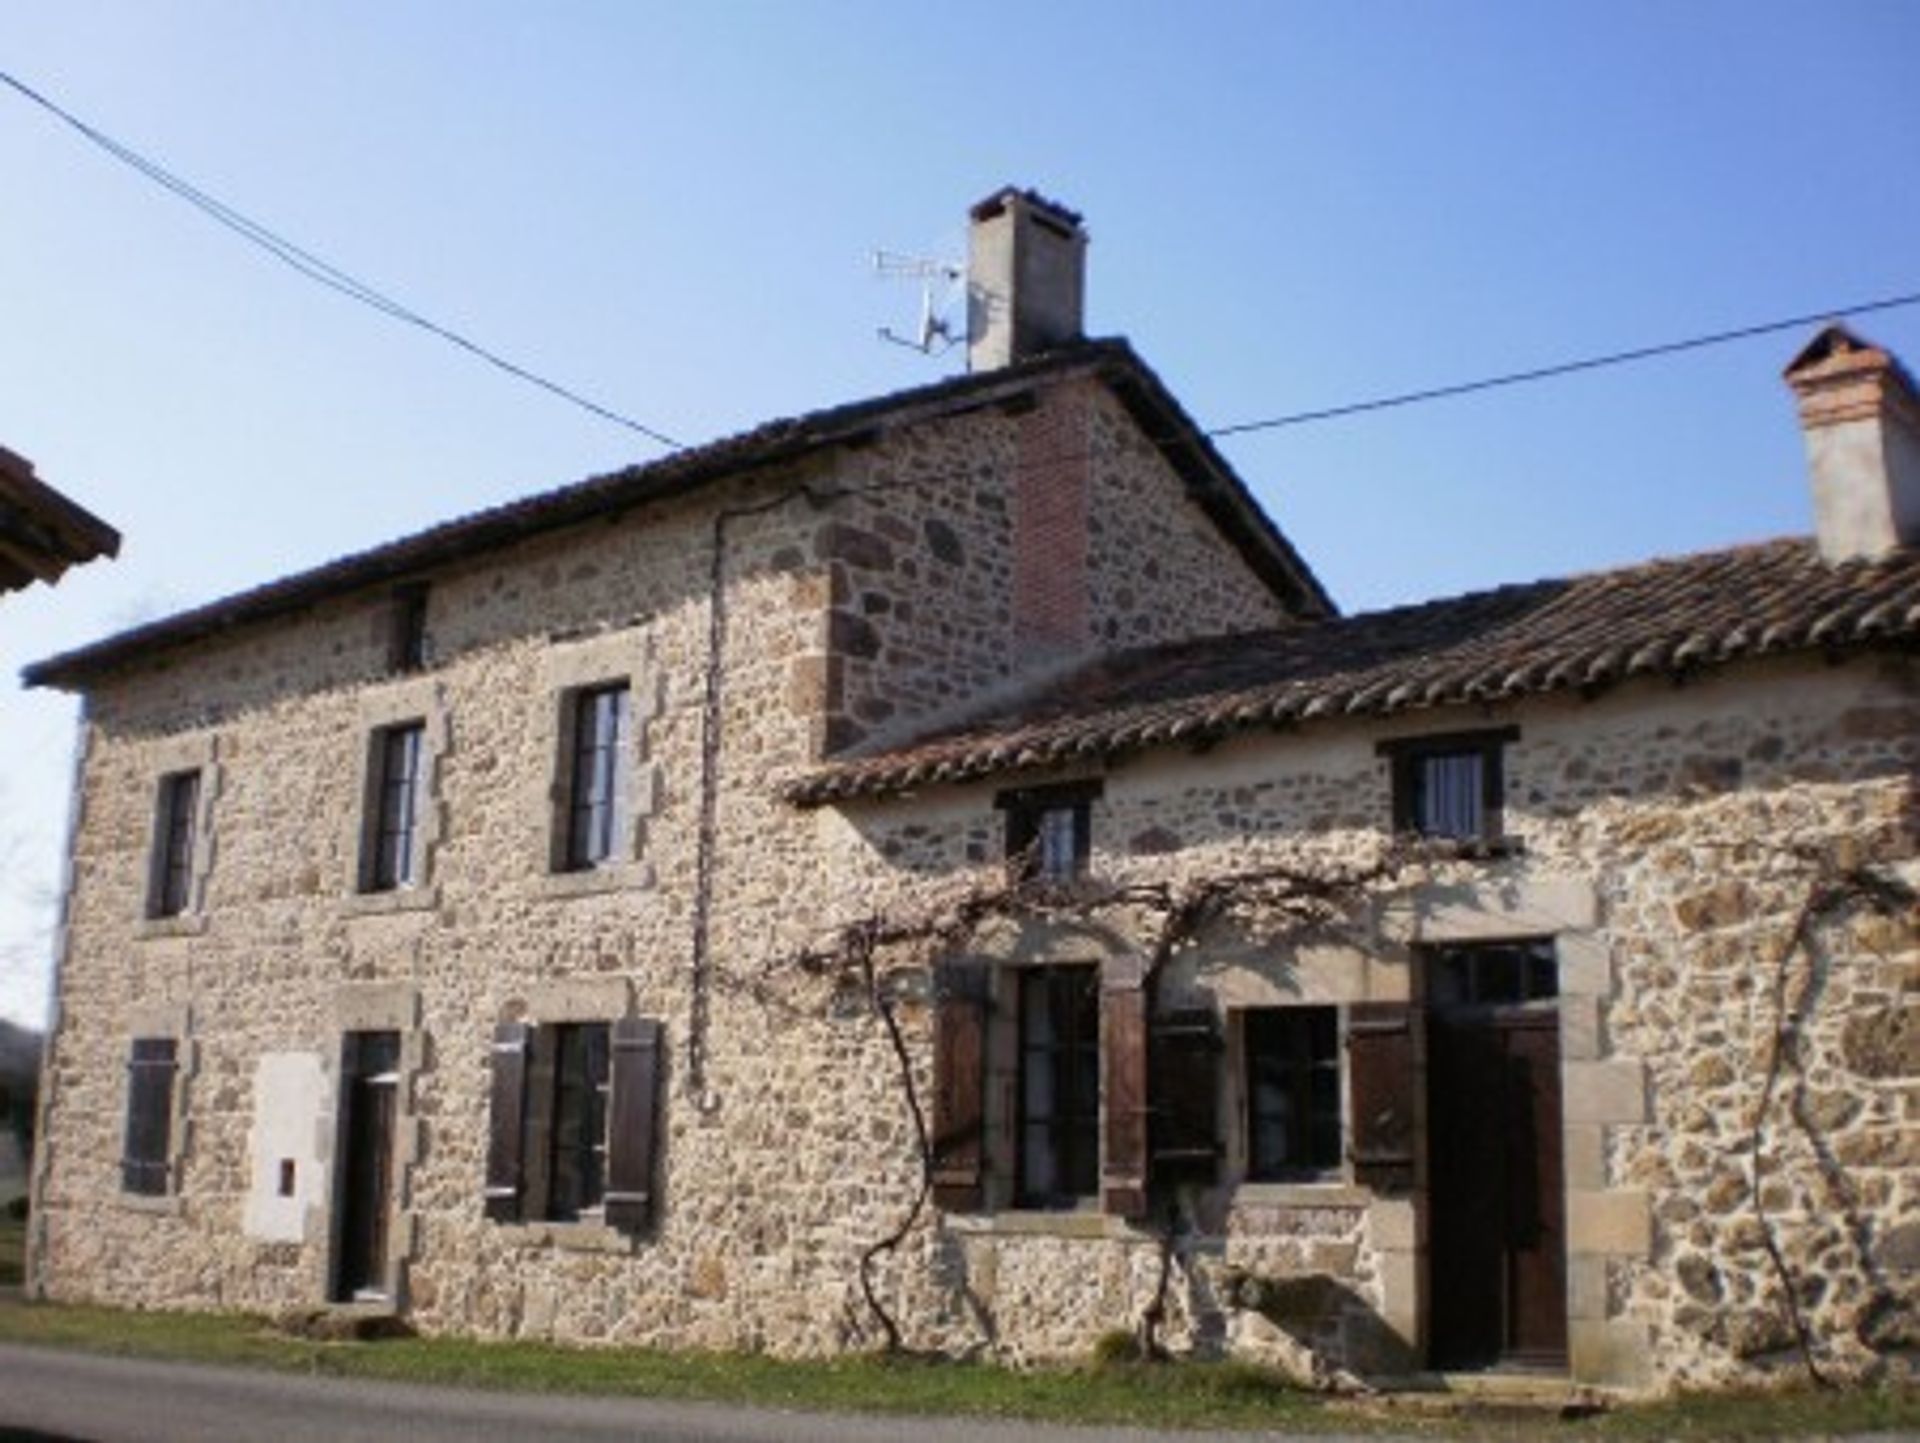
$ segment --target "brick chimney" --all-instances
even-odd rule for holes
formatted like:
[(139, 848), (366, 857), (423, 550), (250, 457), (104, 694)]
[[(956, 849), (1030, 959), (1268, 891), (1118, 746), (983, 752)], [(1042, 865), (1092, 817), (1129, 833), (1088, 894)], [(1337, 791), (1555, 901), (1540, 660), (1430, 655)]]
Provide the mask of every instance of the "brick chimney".
[(971, 208), (968, 278), (968, 367), (975, 373), (1007, 365), (1083, 336), (1085, 250), (1088, 239), (1078, 214), (1031, 191), (1005, 187)]
[(1818, 542), (1822, 556), (1829, 561), (1878, 557), (1903, 546), (1920, 545), (1920, 395), (1912, 378), (1892, 355), (1837, 324), (1828, 326), (1787, 367), (1783, 376), (1795, 393), (1810, 466)]

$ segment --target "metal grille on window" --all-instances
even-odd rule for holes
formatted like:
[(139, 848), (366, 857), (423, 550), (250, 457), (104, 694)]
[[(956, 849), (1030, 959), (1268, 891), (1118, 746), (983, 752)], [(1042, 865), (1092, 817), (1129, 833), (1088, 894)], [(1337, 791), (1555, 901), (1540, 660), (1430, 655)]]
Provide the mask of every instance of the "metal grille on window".
[(582, 870), (619, 860), (627, 827), (627, 739), (629, 727), (629, 690), (625, 684), (582, 691), (576, 699), (567, 852), (567, 864)]
[(1479, 750), (1430, 754), (1416, 759), (1415, 828), (1422, 834), (1436, 837), (1470, 839), (1480, 838), (1484, 827), (1484, 754)]
[(415, 842), (424, 726), (416, 724), (386, 729), (379, 734), (379, 790), (370, 884), (372, 890), (389, 890), (413, 884), (415, 877)]
[(1099, 1183), (1099, 1013), (1098, 968), (1091, 965), (1058, 965), (1023, 970), (1019, 982), (1020, 1079), (1019, 1202), (1028, 1206), (1061, 1207), (1098, 1192)]
[(1337, 1040), (1337, 1009), (1329, 1006), (1254, 1009), (1244, 1016), (1248, 1095), (1248, 1176), (1268, 1180), (1313, 1176), (1339, 1167), (1341, 1155), (1340, 1073)]
[(198, 805), (200, 776), (197, 770), (170, 775), (161, 782), (159, 826), (156, 831), (160, 850), (155, 870), (152, 915), (158, 917), (178, 916), (190, 910), (195, 826)]

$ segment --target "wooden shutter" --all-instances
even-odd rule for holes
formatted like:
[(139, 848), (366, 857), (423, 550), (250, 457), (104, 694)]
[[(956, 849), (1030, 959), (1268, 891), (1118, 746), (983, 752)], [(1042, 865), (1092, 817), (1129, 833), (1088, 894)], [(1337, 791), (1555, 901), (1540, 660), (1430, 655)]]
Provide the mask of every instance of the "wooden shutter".
[(1155, 1017), (1151, 1024), (1150, 1084), (1151, 1088), (1151, 1179), (1156, 1183), (1192, 1182), (1210, 1184), (1216, 1180), (1221, 1149), (1218, 1109), (1219, 1064), (1222, 1048), (1217, 1016), (1210, 1007), (1175, 1010)]
[(623, 1018), (613, 1023), (606, 1190), (604, 1194), (604, 1214), (607, 1225), (628, 1233), (640, 1233), (650, 1225), (654, 1211), (662, 1025), (657, 1019)]
[(978, 1211), (984, 1204), (984, 1140), (985, 1072), (988, 972), (981, 964), (943, 963), (934, 970), (934, 1080), (931, 1179), (936, 1206), (949, 1211)]
[(177, 1042), (171, 1038), (134, 1039), (130, 1052), (122, 1179), (125, 1192), (160, 1197), (169, 1193), (170, 1153)]
[(1356, 1182), (1383, 1192), (1401, 1192), (1413, 1185), (1415, 1129), (1415, 1081), (1411, 1007), (1401, 1003), (1355, 1003), (1349, 1009), (1347, 1038), (1351, 1097), (1350, 1150)]
[(1148, 990), (1137, 981), (1102, 988), (1102, 1051), (1104, 1063), (1105, 1149), (1102, 1184), (1102, 1206), (1106, 1212), (1126, 1218), (1144, 1218), (1148, 1209), (1148, 1059), (1147, 1032)]
[(491, 1048), (491, 1091), (489, 1135), (484, 1202), (485, 1217), (495, 1221), (512, 1222), (523, 1218), (523, 1138), (528, 1056), (532, 1029), (524, 1023), (512, 1022), (497, 1025)]
[(560, 1025), (531, 1026), (527, 1037), (526, 1072), (521, 1133), (521, 1218), (530, 1221), (549, 1217), (553, 1121)]

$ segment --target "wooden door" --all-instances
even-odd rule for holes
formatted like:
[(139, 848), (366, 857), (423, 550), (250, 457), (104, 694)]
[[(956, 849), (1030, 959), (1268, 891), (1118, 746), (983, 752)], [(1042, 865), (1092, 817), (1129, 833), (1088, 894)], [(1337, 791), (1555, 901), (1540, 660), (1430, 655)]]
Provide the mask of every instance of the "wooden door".
[(1564, 1367), (1566, 1359), (1565, 1252), (1558, 1014), (1554, 1006), (1529, 1005), (1437, 1009), (1429, 1018), (1429, 1171), (1431, 1194), (1431, 1358), (1439, 1368)]
[(392, 1207), (393, 1147), (397, 1106), (399, 1041), (396, 1032), (349, 1033), (343, 1048), (338, 1206), (339, 1225), (334, 1297), (338, 1301), (387, 1297), (389, 1222)]

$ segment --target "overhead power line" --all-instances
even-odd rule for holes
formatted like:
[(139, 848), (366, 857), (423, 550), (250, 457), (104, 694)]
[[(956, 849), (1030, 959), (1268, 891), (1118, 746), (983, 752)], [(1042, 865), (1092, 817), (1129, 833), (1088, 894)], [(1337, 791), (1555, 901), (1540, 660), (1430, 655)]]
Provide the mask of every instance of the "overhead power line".
[(70, 112), (8, 72), (0, 71), (0, 82), (61, 121), (97, 147), (309, 279), (394, 320), (418, 328), (517, 379), (541, 389), (581, 409), (626, 428), (670, 449), (680, 449), (681, 443), (654, 428), (602, 404), (509, 359), (462, 334), (436, 322), (237, 211)]
[[(68, 111), (12, 74), (0, 70), (0, 82), (51, 114), (99, 148), (311, 280), (395, 320), (420, 329), (464, 351), (511, 376), (675, 451), (684, 446), (660, 431), (551, 380), (426, 317), (202, 191)], [(1275, 430), (1564, 377), (1807, 327), (1842, 318), (1920, 305), (1920, 293), (1908, 293), (1740, 327), (1474, 379), (1210, 428), (1204, 434), (1218, 438)]]
[(1915, 292), (1678, 340), (1654, 344), (1467, 381), (1211, 428), (1205, 433), (1216, 438), (1276, 429), (1459, 396), (1636, 362), (1810, 326), (1843, 318), (1920, 304), (1920, 294)]

